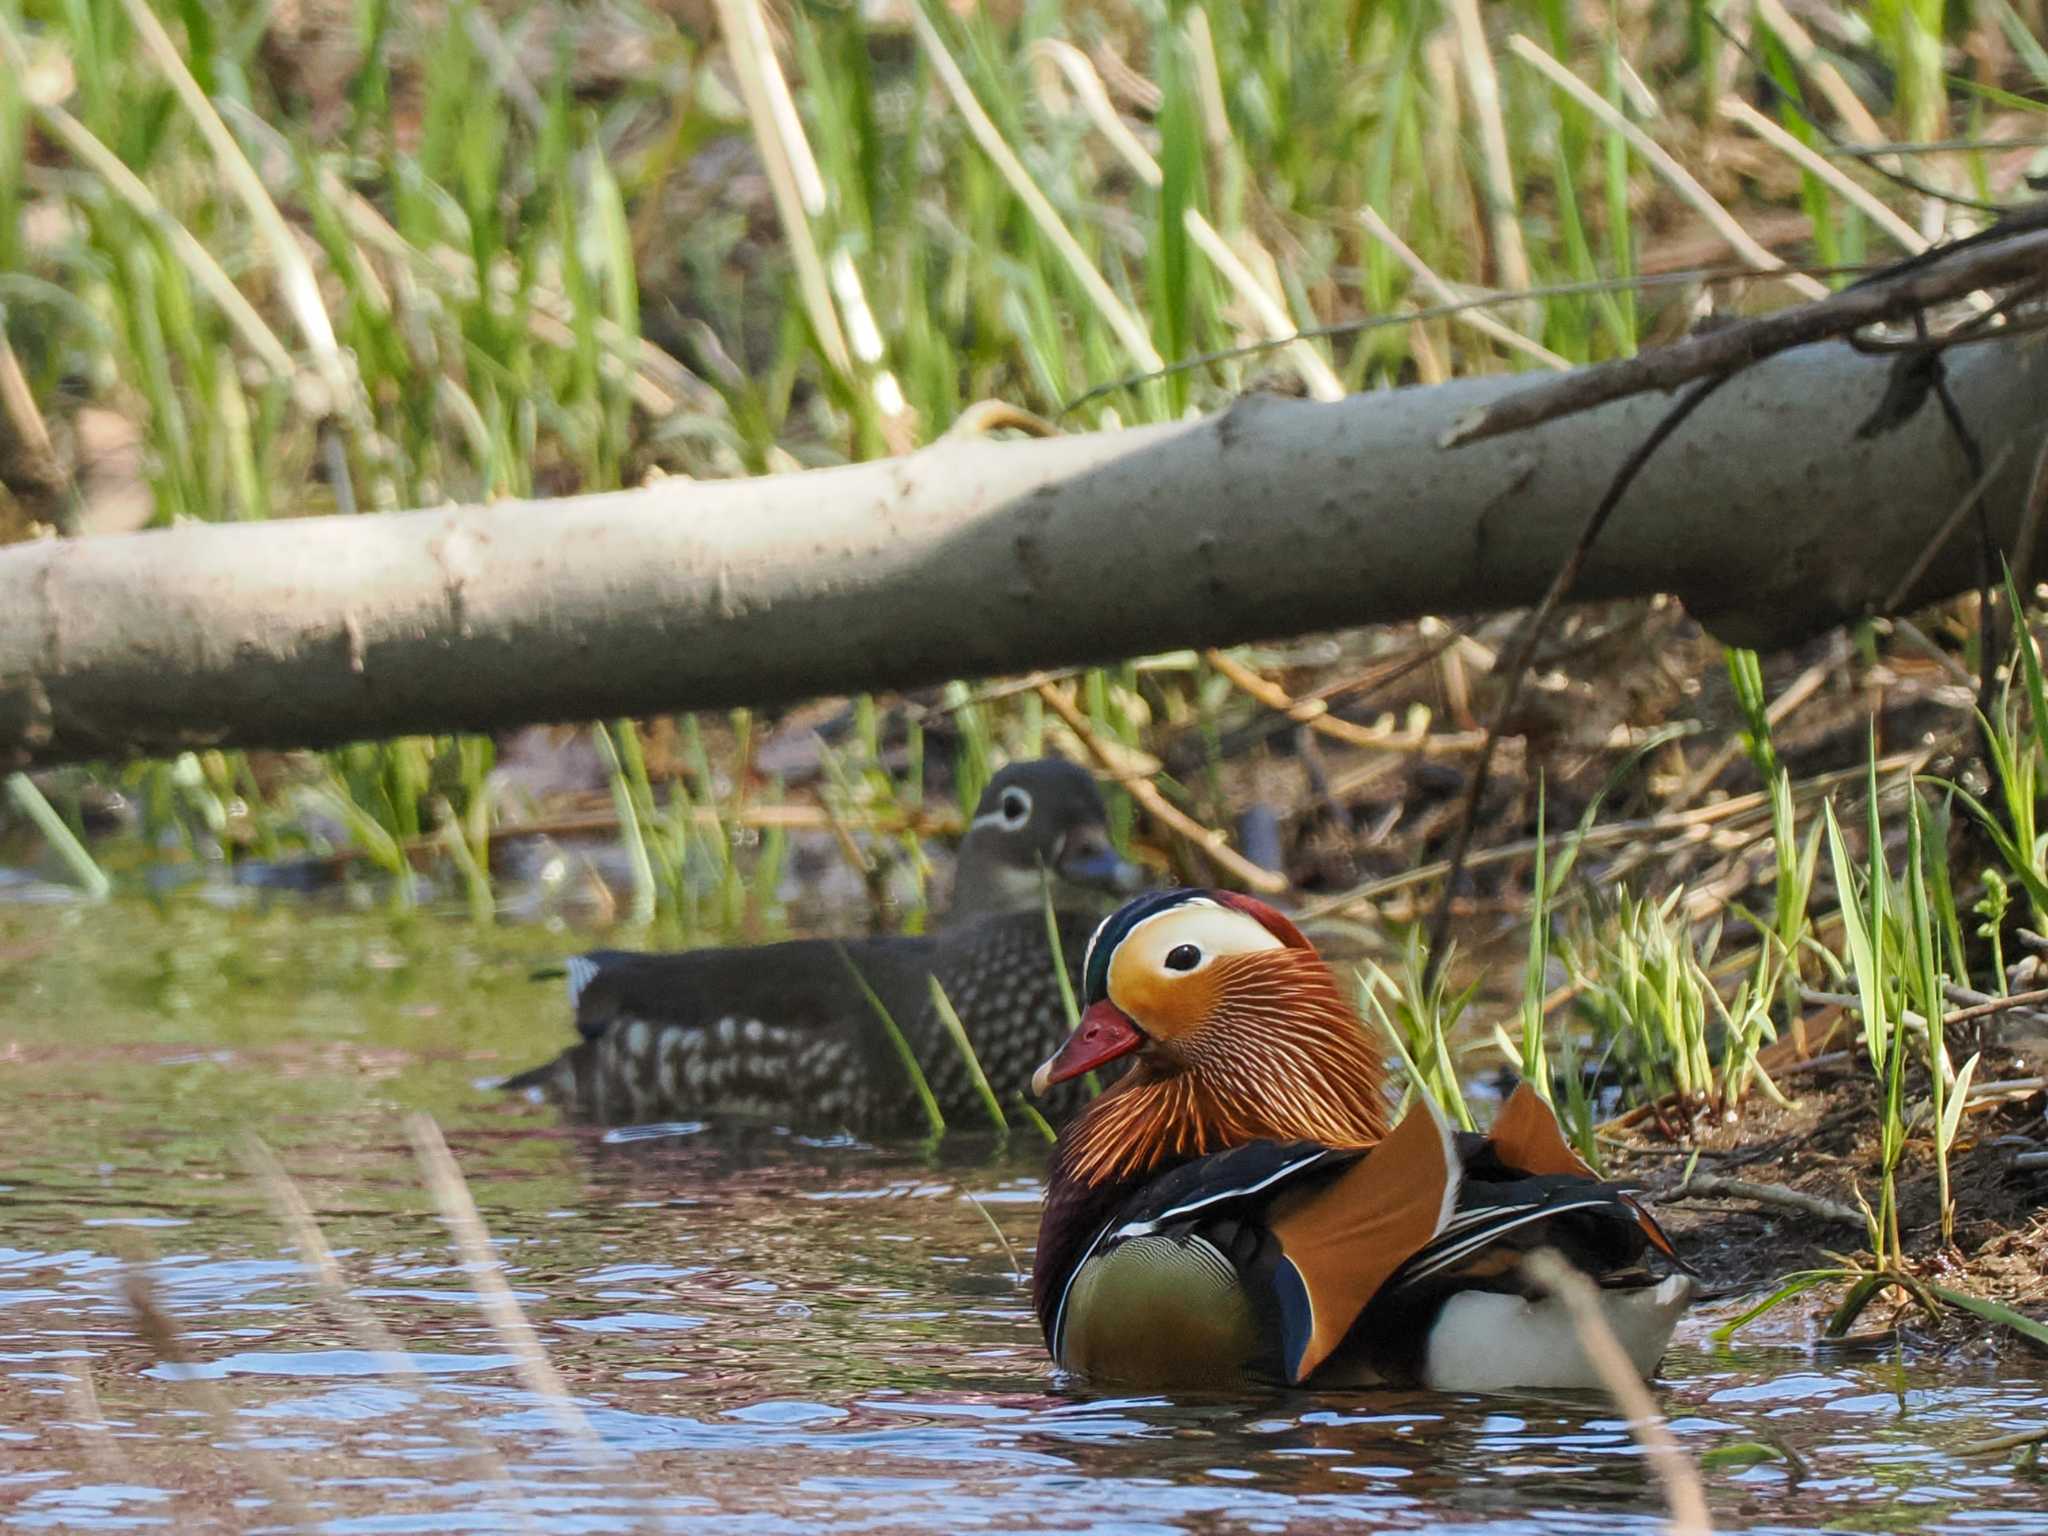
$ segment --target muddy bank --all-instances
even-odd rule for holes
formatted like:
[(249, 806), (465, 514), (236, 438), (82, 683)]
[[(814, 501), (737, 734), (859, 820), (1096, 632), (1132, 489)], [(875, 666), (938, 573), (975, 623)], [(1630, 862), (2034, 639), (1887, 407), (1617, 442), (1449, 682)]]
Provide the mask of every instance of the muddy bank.
[[(1777, 1074), (1789, 1108), (1755, 1097), (1735, 1119), (1707, 1113), (1688, 1120), (1636, 1111), (1602, 1130), (1608, 1172), (1640, 1182), (1682, 1251), (1701, 1272), (1711, 1293), (1761, 1300), (1778, 1281), (1800, 1271), (1870, 1263), (1870, 1241), (1860, 1202), (1878, 1205), (1882, 1173), (1882, 1099), (1862, 1049), (1839, 1028), (1806, 1063), (1787, 1066)], [(1900, 1233), (1909, 1270), (1923, 1279), (2002, 1303), (2037, 1319), (2048, 1320), (2048, 1096), (2041, 1088), (2042, 1053), (1987, 1042), (1976, 1075), (1977, 1091), (1995, 1090), (1969, 1107), (1949, 1167), (1954, 1241), (1944, 1239), (1925, 1079), (1908, 1086), (1909, 1135), (1896, 1174)], [(1854, 1326), (1859, 1335), (1897, 1325), (1950, 1343), (1991, 1336), (2001, 1348), (2037, 1349), (2010, 1331), (1953, 1310), (1936, 1322), (1894, 1290), (1875, 1302)], [(1818, 1330), (1842, 1298), (1843, 1287), (1830, 1284), (1791, 1301), (1786, 1314), (1805, 1314)]]

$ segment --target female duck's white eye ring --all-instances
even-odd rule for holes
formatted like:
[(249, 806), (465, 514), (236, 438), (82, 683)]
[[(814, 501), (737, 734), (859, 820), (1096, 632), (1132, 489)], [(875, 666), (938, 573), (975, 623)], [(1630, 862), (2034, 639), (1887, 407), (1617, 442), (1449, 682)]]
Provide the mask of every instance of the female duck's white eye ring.
[(1178, 972), (1191, 972), (1200, 966), (1204, 957), (1200, 947), (1190, 943), (1184, 943), (1174, 947), (1165, 957), (1164, 964), (1168, 970)]
[(1027, 790), (1011, 785), (1004, 790), (1000, 799), (996, 820), (1004, 830), (1013, 831), (1020, 830), (1030, 818), (1033, 800)]

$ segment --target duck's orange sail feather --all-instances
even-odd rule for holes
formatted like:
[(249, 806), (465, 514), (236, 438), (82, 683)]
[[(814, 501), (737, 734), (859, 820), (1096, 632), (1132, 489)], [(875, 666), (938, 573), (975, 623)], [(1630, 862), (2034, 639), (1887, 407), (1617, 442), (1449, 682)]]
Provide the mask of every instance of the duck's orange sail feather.
[(1283, 1322), (1283, 1363), (1292, 1382), (1302, 1383), (1338, 1348), (1354, 1321), (1396, 1271), (1437, 1236), (1455, 1206), (1461, 1167), (1450, 1132), (1425, 1103), (1419, 1103), (1384, 1141), (1333, 1183), (1300, 1197), (1282, 1198), (1270, 1222), (1285, 1256), (1285, 1268), (1299, 1279), (1304, 1307)]

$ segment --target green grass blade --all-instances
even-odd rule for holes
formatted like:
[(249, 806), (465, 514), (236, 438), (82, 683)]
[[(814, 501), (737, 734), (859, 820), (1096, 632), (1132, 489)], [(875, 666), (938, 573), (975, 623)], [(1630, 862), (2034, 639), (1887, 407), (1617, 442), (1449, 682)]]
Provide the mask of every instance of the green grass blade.
[(1925, 1289), (1944, 1303), (1961, 1308), (1987, 1320), (2009, 1328), (2036, 1344), (2048, 1347), (2048, 1325), (1994, 1301), (1930, 1282), (1923, 1282)]
[(970, 1079), (990, 1118), (993, 1128), (1005, 1136), (1009, 1129), (998, 1099), (984, 1072), (964, 1025), (937, 976), (933, 975), (929, 979), (933, 1003), (940, 1019), (967, 1068)]
[(931, 1136), (935, 1140), (944, 1137), (947, 1122), (907, 1039), (884, 1003), (842, 945), (834, 948), (882, 1025), (886, 1036), (899, 1056), (926, 1117)]
[(96, 901), (105, 899), (111, 893), (111, 881), (29, 776), (21, 771), (8, 775), (7, 786), (10, 797), (21, 811), (30, 818), (71, 872), (74, 879), (89, 898)]
[(1765, 1299), (1714, 1330), (1711, 1336), (1717, 1343), (1726, 1343), (1741, 1329), (1787, 1302), (1823, 1284), (1846, 1277), (1844, 1271), (1831, 1269), (1802, 1272), (1785, 1277), (1779, 1288)]

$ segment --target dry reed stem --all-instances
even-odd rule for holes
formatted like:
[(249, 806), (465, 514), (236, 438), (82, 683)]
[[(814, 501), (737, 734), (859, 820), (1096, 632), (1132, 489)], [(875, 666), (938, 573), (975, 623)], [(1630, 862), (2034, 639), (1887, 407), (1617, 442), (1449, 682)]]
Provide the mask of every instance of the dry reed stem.
[(1743, 99), (1733, 95), (1720, 98), (1718, 114), (1757, 136), (1825, 184), (1866, 215), (1911, 255), (1927, 250), (1929, 241), (1870, 191)]
[[(218, 1451), (229, 1442), (243, 1438), (233, 1408), (215, 1380), (189, 1373), (195, 1362), (178, 1324), (161, 1305), (153, 1282), (143, 1265), (131, 1259), (122, 1270), (122, 1292), (130, 1310), (138, 1336), (157, 1354), (160, 1360), (177, 1368), (174, 1380), (181, 1391), (209, 1421)], [(242, 1458), (286, 1523), (305, 1532), (320, 1529), (294, 1482), (275, 1457), (250, 1447)]]
[(1149, 778), (1125, 772), (1120, 765), (1121, 749), (1102, 740), (1092, 723), (1061, 689), (1049, 683), (1038, 686), (1038, 695), (1071, 728), (1097, 762), (1158, 821), (1189, 840), (1221, 871), (1261, 894), (1281, 894), (1291, 887), (1285, 876), (1252, 863), (1230, 847), (1222, 830), (1208, 828), (1170, 803)]
[[(290, 382), (300, 371), (289, 351), (211, 255), (126, 164), (81, 123), (57, 105), (34, 102), (35, 115), (72, 156), (99, 177), (129, 209), (164, 235), (199, 287), (213, 299), (227, 321), (276, 378)], [(21, 77), (29, 68), (19, 40), (4, 17), (0, 15), (0, 63)]]
[(1090, 299), (1142, 372), (1156, 372), (1165, 366), (1141, 321), (1125, 306), (1087, 256), (975, 96), (971, 86), (929, 17), (924, 0), (911, 0), (911, 18), (918, 40), (968, 129), (1041, 230), (1058, 251)]
[[(769, 74), (780, 75), (772, 64), (773, 52), (756, 0), (715, 0), (728, 57), (737, 78), (798, 279), (798, 287), (821, 352), (834, 371), (850, 381), (854, 378), (852, 357), (834, 305), (824, 265), (812, 227), (794, 146), (784, 138)], [(815, 163), (809, 164), (810, 176), (817, 179)]]
[(435, 1121), (425, 1113), (408, 1116), (405, 1126), (426, 1183), (463, 1259), (465, 1271), (475, 1284), (486, 1317), (502, 1345), (514, 1356), (517, 1373), (526, 1389), (540, 1397), (559, 1430), (581, 1446), (593, 1460), (608, 1459), (598, 1435), (552, 1365), (505, 1278), (502, 1267), (462, 1175)]
[(232, 190), (243, 204), (271, 253), (285, 304), (306, 343), (327, 397), (315, 414), (337, 413), (355, 429), (368, 425), (368, 405), (343, 356), (312, 267), (246, 155), (190, 71), (161, 21), (145, 0), (121, 0), (125, 10), (143, 45), (195, 123)]
[[(449, 1404), (449, 1395), (415, 1365), (409, 1352), (374, 1313), (349, 1291), (344, 1277), (305, 1196), (265, 1142), (252, 1133), (243, 1138), (242, 1153), (305, 1268), (310, 1272), (321, 1300), (381, 1373), (407, 1380), (425, 1395)], [(465, 1402), (448, 1419), (444, 1428), (472, 1464), (472, 1474), (499, 1489), (522, 1532), (537, 1529), (523, 1495), (500, 1456), (464, 1417), (474, 1408)]]
[[(1359, 209), (1358, 220), (1372, 237), (1386, 247), (1440, 304), (1460, 303), (1461, 296), (1420, 258), (1369, 204)], [(1569, 371), (1573, 365), (1558, 354), (1509, 327), (1480, 309), (1459, 311), (1450, 318), (1559, 372)]]
[(1331, 365), (1316, 351), (1313, 343), (1300, 337), (1299, 330), (1280, 303), (1198, 209), (1190, 207), (1183, 212), (1183, 223), (1191, 238), (1251, 310), (1266, 340), (1287, 341), (1284, 351), (1299, 372), (1311, 397), (1326, 402), (1344, 399), (1347, 392)]
[(1614, 132), (1618, 132), (1683, 199), (1693, 206), (1735, 251), (1759, 271), (1782, 275), (1793, 290), (1810, 299), (1822, 299), (1830, 292), (1823, 283), (1790, 268), (1748, 234), (1741, 224), (1666, 150), (1560, 62), (1523, 34), (1515, 34), (1509, 38), (1509, 49), (1533, 66)]
[[(1953, 655), (1936, 644), (1919, 626), (1903, 616), (1895, 614), (1883, 622), (1889, 626), (1895, 639), (1903, 640), (1908, 648), (1918, 652), (1923, 659), (1933, 664), (1974, 699), (1979, 682)], [(2044, 442), (2044, 452), (2048, 452), (2048, 442)]]
[(1955, 1447), (1955, 1454), (1966, 1456), (1994, 1454), (2048, 1442), (2048, 1426), (2031, 1429)]
[(1438, 733), (1381, 730), (1334, 717), (1326, 699), (1296, 699), (1283, 688), (1217, 648), (1202, 653), (1206, 662), (1243, 692), (1261, 704), (1320, 734), (1348, 745), (1431, 757), (1468, 755), (1482, 747), (1485, 733), (1478, 731)]
[[(759, 0), (718, 0), (730, 46), (736, 22), (744, 32), (746, 63), (757, 72), (775, 144), (786, 158), (805, 217), (805, 238), (810, 239), (810, 226), (828, 215), (831, 199), (766, 27)], [(826, 280), (844, 321), (846, 347), (867, 379), (869, 391), (881, 416), (883, 434), (893, 452), (904, 453), (916, 446), (914, 424), (899, 381), (888, 367), (884, 343), (851, 253), (842, 244), (832, 251), (825, 267)], [(756, 122), (757, 139), (763, 124)]]
[[(338, 211), (359, 249), (373, 249), (427, 279), (435, 288), (471, 299), (482, 293), (474, 260), (461, 251), (441, 246), (430, 253), (408, 242), (371, 203), (324, 166), (316, 164), (312, 171), (320, 193)], [(606, 315), (593, 315), (594, 332), (605, 345), (603, 364), (625, 373), (637, 404), (651, 415), (669, 415), (685, 404), (708, 413), (722, 408), (721, 398), (702, 378), (646, 337), (630, 332)], [(243, 136), (261, 145), (262, 160), (257, 169), (278, 196), (290, 192), (300, 169), (281, 133), (231, 98), (220, 103)], [(528, 329), (538, 340), (566, 348), (573, 339), (571, 302), (563, 294), (535, 280), (526, 291)], [(382, 297), (382, 285), (367, 262), (364, 275)]]
[(67, 1415), (84, 1446), (97, 1475), (111, 1482), (131, 1484), (136, 1481), (135, 1474), (110, 1429), (99, 1401), (89, 1359), (73, 1359), (66, 1362), (62, 1385)]
[[(1251, 310), (1265, 339), (1287, 343), (1284, 349), (1313, 398), (1328, 401), (1342, 400), (1347, 392), (1335, 372), (1278, 301), (1199, 210), (1191, 206), (1184, 211), (1183, 222), (1191, 238)], [(1163, 185), (1163, 172), (1157, 161), (1121, 120), (1092, 62), (1078, 49), (1059, 39), (1043, 39), (1031, 47), (1030, 55), (1050, 61), (1067, 80), (1084, 112), (1136, 176), (1155, 191)], [(1220, 123), (1227, 139), (1227, 119)]]
[(1667, 1529), (1674, 1536), (1711, 1536), (1712, 1526), (1698, 1469), (1672, 1435), (1649, 1392), (1607, 1324), (1596, 1287), (1552, 1248), (1539, 1248), (1522, 1260), (1523, 1273), (1567, 1307), (1582, 1348), (1606, 1389), (1627, 1418), (1629, 1428), (1664, 1489), (1668, 1515)]
[(0, 326), (0, 472), (0, 483), (13, 491), (32, 513), (48, 509), (52, 523), (69, 524), (67, 497), (69, 483), (39, 407), (4, 328)]
[[(1807, 29), (1792, 16), (1780, 0), (1755, 0), (1757, 15), (1786, 47), (1801, 70), (1808, 73), (1853, 138), (1865, 145), (1881, 145), (1885, 139), (1883, 130), (1836, 67), (1819, 51)], [(1894, 159), (1891, 168), (1898, 168)]]
[(1201, 107), (1205, 141), (1212, 150), (1222, 150), (1232, 144), (1232, 135), (1212, 30), (1202, 6), (1189, 7), (1183, 29), (1194, 62), (1197, 99)]
[(1448, 0), (1466, 85), (1479, 126), (1482, 201), (1485, 205), (1501, 286), (1518, 291), (1532, 286), (1532, 277), (1515, 202), (1515, 183), (1501, 108), (1499, 79), (1481, 21), (1478, 0)]
[(1053, 423), (1023, 407), (1002, 399), (990, 397), (973, 403), (963, 409), (946, 431), (947, 436), (984, 436), (1001, 429), (1015, 430), (1032, 437), (1049, 438), (1061, 435), (1060, 429)]

